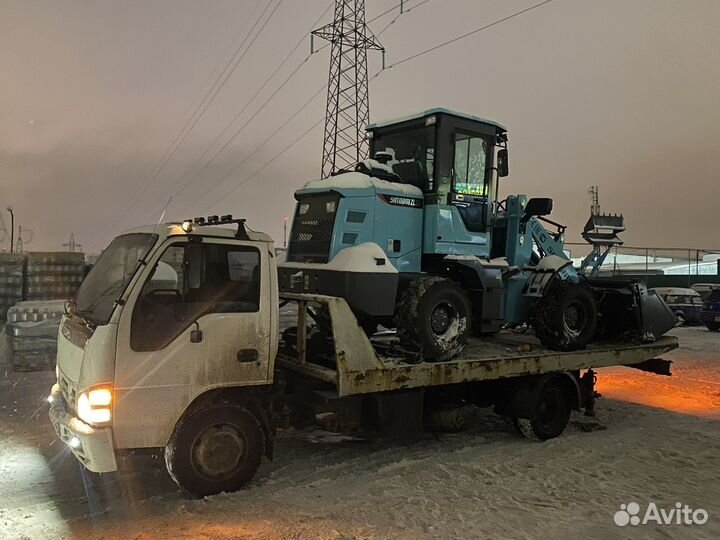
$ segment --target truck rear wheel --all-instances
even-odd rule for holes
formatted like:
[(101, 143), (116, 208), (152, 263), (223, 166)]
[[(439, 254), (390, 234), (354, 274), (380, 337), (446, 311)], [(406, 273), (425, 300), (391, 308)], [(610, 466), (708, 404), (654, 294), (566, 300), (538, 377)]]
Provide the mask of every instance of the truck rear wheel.
[(539, 394), (535, 408), (534, 419), (518, 418), (514, 419), (516, 429), (526, 438), (542, 441), (557, 437), (563, 432), (567, 425), (571, 414), (571, 404), (566, 389), (557, 381), (549, 380), (542, 388)]
[(715, 331), (715, 332), (720, 330), (720, 323), (712, 322), (707, 322), (706, 325), (709, 331)]
[(235, 491), (251, 480), (260, 464), (265, 446), (264, 432), (258, 420), (246, 409), (240, 406), (229, 404), (222, 404), (196, 410), (180, 422), (165, 449), (165, 459), (168, 472), (179, 487), (194, 495), (201, 496), (211, 495), (225, 491)]
[(460, 354), (466, 343), (471, 321), (471, 306), (465, 291), (452, 281), (441, 277), (424, 277), (412, 281), (406, 290), (402, 293), (396, 309), (395, 322), (399, 339), (404, 346), (420, 352), (422, 359), (430, 361), (447, 361)]
[(534, 309), (532, 322), (537, 336), (543, 344), (553, 349), (568, 351), (582, 349), (594, 338), (597, 329), (598, 315), (597, 304), (591, 291), (582, 284), (558, 280), (551, 284), (549, 289), (543, 297), (539, 299)]

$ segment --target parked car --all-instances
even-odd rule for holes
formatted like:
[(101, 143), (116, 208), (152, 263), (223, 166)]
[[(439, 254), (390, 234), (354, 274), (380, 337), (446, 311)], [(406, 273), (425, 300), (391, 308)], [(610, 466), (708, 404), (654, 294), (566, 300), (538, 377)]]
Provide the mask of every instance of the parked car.
[(701, 314), (703, 303), (700, 294), (695, 290), (686, 288), (666, 287), (660, 287), (652, 289), (657, 292), (676, 315), (681, 324), (698, 324), (702, 323)]
[(711, 291), (703, 304), (701, 315), (702, 322), (705, 324), (710, 331), (720, 331), (720, 288), (716, 288)]
[(715, 289), (720, 288), (720, 283), (696, 283), (691, 286), (691, 288), (699, 293), (703, 301), (705, 301), (709, 295), (711, 291)]

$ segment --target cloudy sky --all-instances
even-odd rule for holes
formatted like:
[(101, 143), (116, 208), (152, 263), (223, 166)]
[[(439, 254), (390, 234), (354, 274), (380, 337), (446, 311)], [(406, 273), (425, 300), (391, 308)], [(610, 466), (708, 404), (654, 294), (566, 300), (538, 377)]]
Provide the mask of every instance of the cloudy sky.
[[(267, 139), (325, 84), (328, 70), (328, 48), (307, 59), (310, 47), (307, 38), (252, 102), (248, 101), (330, 5), (330, 0), (247, 0), (0, 0), (0, 206), (5, 224), (10, 225), (6, 205), (13, 205), (19, 223), (35, 232), (27, 249), (60, 249), (72, 231), (88, 252), (100, 249), (111, 236), (137, 224), (156, 222), (166, 206), (166, 218), (180, 218), (213, 212), (246, 216), (253, 228), (265, 230), (281, 242), (283, 215), (293, 212), (293, 190), (320, 174), (321, 128), (310, 131), (295, 146), (255, 173), (324, 115), (323, 92), (275, 135)], [(440, 105), (500, 121), (509, 128), (511, 175), (502, 181), (502, 192), (554, 197), (555, 219), (569, 225), (569, 240), (577, 241), (588, 212), (588, 187), (599, 184), (602, 209), (625, 213), (628, 230), (624, 236), (628, 245), (720, 247), (718, 218), (720, 169), (720, 2), (716, 0), (554, 0), (536, 10), (382, 73), (371, 82), (371, 120), (385, 119)], [(398, 12), (389, 13), (371, 24), (386, 49), (388, 64), (531, 5), (539, 0), (430, 0), (393, 21)], [(169, 148), (257, 20), (261, 20), (234, 60), (241, 59), (205, 113), (162, 167)], [(391, 7), (400, 0), (366, 0), (368, 20)], [(254, 114), (299, 64), (303, 65), (260, 113)], [(379, 56), (371, 54), (370, 73), (379, 70)], [(218, 150), (239, 130), (238, 136), (219, 154)], [(241, 113), (224, 135), (218, 138), (232, 118)], [(267, 23), (247, 49), (265, 19)]]

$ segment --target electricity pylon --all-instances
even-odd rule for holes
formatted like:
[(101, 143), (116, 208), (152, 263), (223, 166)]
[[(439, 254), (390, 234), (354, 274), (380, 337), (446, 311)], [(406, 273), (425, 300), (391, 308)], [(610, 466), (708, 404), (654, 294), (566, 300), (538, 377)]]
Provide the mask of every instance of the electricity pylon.
[(365, 128), (369, 121), (369, 105), (367, 59), (367, 50), (378, 50), (384, 53), (384, 49), (365, 24), (365, 0), (336, 0), (333, 22), (312, 32), (313, 35), (331, 42), (331, 52), (324, 136), (324, 143), (321, 172), (323, 178), (327, 178), (339, 170), (351, 166), (367, 157), (368, 145), (365, 135)]

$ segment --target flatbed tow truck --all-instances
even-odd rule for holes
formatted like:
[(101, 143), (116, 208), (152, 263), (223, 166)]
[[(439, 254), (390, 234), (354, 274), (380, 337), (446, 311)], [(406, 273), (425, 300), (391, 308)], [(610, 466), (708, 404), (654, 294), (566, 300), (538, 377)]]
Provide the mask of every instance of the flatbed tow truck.
[(242, 221), (228, 217), (210, 219), (218, 225), (238, 223), (238, 232), (222, 227), (195, 227), (189, 222), (139, 228), (116, 238), (102, 255), (67, 309), (58, 338), (58, 380), (50, 394), (50, 417), (59, 436), (87, 469), (99, 473), (117, 471), (121, 455), (144, 449), (163, 449), (167, 470), (179, 486), (195, 496), (239, 489), (252, 479), (264, 455), (273, 458), (273, 440), (277, 427), (306, 425), (328, 411), (344, 429), (373, 429), (392, 435), (420, 430), (430, 425), (444, 429), (462, 429), (466, 406), (491, 406), (526, 437), (543, 440), (561, 435), (574, 408), (593, 415), (595, 368), (623, 365), (669, 376), (671, 363), (658, 357), (678, 346), (677, 338), (666, 336), (644, 343), (597, 343), (578, 351), (562, 352), (545, 349), (531, 332), (503, 331), (489, 338), (471, 338), (460, 356), (445, 362), (423, 362), (402, 347), (391, 331), (368, 336), (344, 299), (338, 297), (279, 292), (275, 251), (268, 235), (245, 230)]

